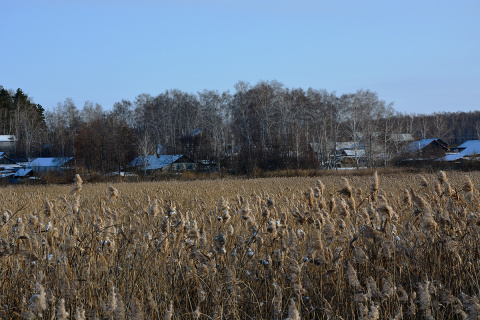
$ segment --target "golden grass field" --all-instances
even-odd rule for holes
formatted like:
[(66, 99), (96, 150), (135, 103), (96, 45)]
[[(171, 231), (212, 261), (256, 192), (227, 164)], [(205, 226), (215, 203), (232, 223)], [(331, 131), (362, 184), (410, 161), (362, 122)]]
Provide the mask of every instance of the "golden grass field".
[(84, 184), (79, 177), (69, 186), (9, 186), (0, 189), (0, 319), (478, 319), (480, 315), (479, 245), (480, 229), (479, 173), (440, 172), (435, 174), (393, 174), (343, 177), (334, 175), (312, 178), (235, 179), (229, 180), (100, 184)]

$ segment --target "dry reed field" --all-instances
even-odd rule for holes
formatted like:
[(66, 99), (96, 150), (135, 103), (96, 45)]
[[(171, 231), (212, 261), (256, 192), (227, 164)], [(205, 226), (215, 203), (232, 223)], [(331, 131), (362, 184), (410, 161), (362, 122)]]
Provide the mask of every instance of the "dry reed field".
[(0, 319), (344, 319), (478, 319), (480, 315), (479, 278), (480, 196), (478, 186), (480, 173), (440, 172), (426, 175), (396, 174), (365, 176), (329, 176), (314, 178), (283, 178), (178, 182), (120, 183), (113, 185), (83, 183), (79, 175), (72, 186), (13, 186), (0, 189), (1, 206), (0, 237)]

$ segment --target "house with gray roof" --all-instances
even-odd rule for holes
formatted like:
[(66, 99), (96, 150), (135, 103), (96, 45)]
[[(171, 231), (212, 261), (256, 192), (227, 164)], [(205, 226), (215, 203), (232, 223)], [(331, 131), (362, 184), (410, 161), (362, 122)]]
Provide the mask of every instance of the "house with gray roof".
[(32, 161), (25, 167), (31, 169), (35, 172), (41, 173), (54, 172), (60, 173), (65, 170), (73, 168), (73, 157), (51, 157), (47, 158), (37, 158)]
[(147, 155), (145, 156), (140, 156), (136, 158), (131, 162), (127, 166), (127, 168), (135, 169), (141, 171), (143, 170), (148, 172), (157, 171), (163, 172), (168, 171), (176, 171), (197, 170), (197, 165), (195, 162), (184, 155)]

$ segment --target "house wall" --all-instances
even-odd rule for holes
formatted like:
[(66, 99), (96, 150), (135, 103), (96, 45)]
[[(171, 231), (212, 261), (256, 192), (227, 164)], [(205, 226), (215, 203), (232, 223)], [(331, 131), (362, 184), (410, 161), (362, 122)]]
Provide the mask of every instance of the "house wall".
[(15, 162), (5, 157), (1, 157), (3, 158), (0, 158), (0, 164), (15, 164)]
[(31, 169), (35, 172), (44, 174), (46, 173), (55, 172), (60, 174), (60, 173), (64, 172), (65, 168), (56, 166), (35, 166)]
[(162, 171), (193, 171), (197, 170), (197, 164), (195, 163), (174, 163), (169, 166), (164, 167)]
[(8, 154), (12, 153), (15, 151), (16, 143), (17, 142), (5, 141), (0, 141), (0, 151), (5, 152)]
[(444, 147), (437, 143), (432, 143), (430, 144), (420, 151), (421, 157), (430, 158), (439, 158), (445, 156), (447, 150)]

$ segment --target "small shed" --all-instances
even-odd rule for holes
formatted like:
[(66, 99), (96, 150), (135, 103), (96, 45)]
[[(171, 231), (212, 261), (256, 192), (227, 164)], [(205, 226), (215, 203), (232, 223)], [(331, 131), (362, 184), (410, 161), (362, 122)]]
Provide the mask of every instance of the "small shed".
[(197, 170), (197, 164), (192, 160), (184, 155), (149, 155), (145, 156), (140, 156), (136, 158), (130, 163), (126, 166), (137, 170), (154, 171), (159, 171), (163, 172), (170, 171), (178, 171)]

